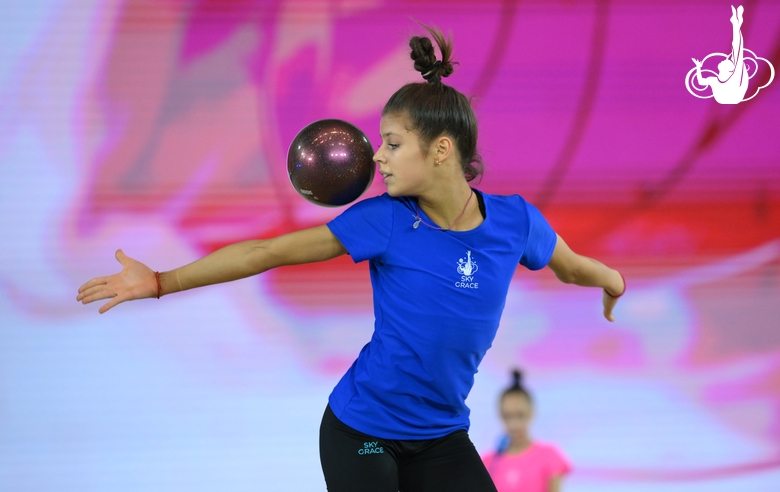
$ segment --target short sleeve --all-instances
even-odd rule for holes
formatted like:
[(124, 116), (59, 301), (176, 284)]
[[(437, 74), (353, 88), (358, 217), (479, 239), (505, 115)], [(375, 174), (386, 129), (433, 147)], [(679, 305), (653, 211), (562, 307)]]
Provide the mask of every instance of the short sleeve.
[(528, 235), (525, 249), (519, 263), (531, 270), (538, 270), (546, 266), (549, 262), (557, 241), (557, 236), (555, 232), (541, 213), (537, 208), (529, 203), (524, 201), (527, 215), (528, 225)]
[(547, 449), (547, 455), (546, 459), (548, 472), (549, 471), (551, 477), (565, 475), (570, 473), (572, 469), (571, 463), (557, 447), (550, 445)]
[(392, 200), (389, 195), (385, 194), (381, 196), (363, 200), (353, 205), (326, 225), (346, 249), (355, 263), (366, 260), (380, 257), (386, 251), (389, 241), (393, 223), (393, 207)]

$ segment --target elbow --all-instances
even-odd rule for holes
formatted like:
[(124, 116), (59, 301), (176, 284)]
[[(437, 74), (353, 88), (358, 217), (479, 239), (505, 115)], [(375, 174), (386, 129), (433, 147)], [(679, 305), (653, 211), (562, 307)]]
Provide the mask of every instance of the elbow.
[(272, 254), (269, 250), (268, 240), (259, 240), (254, 244), (253, 244), (247, 259), (249, 269), (252, 275), (263, 273), (273, 268), (274, 266), (271, 261)]
[(578, 277), (576, 270), (572, 269), (566, 269), (564, 270), (560, 270), (555, 272), (557, 278), (562, 282), (568, 284), (573, 284), (577, 283)]

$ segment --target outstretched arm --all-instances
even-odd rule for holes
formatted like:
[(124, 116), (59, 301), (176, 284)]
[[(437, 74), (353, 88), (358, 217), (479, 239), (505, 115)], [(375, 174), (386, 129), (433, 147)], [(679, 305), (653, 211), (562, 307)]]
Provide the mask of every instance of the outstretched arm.
[(551, 260), (548, 265), (561, 282), (575, 284), (581, 286), (594, 286), (604, 289), (603, 295), (604, 317), (610, 321), (614, 321), (612, 311), (617, 301), (616, 296), (622, 295), (626, 287), (623, 279), (617, 271), (591, 258), (580, 255), (572, 251), (559, 235)]
[[(348, 252), (326, 225), (294, 232), (266, 240), (251, 240), (233, 244), (220, 249), (192, 263), (168, 272), (161, 272), (159, 278), (161, 296), (183, 290), (236, 280), (258, 274), (279, 266), (317, 262), (337, 257)], [(124, 269), (118, 274), (92, 279), (80, 288), (77, 300), (85, 304), (103, 299), (112, 299), (99, 309), (101, 314), (122, 302), (158, 296), (158, 287), (156, 275), (149, 267), (125, 255), (122, 251), (118, 250), (115, 256)]]

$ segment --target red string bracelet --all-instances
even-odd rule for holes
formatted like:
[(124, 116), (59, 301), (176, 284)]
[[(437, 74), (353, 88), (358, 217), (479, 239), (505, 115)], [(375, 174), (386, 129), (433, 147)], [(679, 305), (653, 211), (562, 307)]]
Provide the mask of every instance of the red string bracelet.
[(619, 271), (619, 274), (624, 283), (624, 291), (620, 294), (616, 296), (610, 294), (605, 288), (604, 291), (609, 297), (613, 299), (617, 299), (624, 295), (626, 291), (627, 287), (627, 284), (623, 276)]
[(155, 273), (157, 285), (157, 299), (160, 299), (161, 295), (161, 288), (160, 275), (158, 271), (155, 272)]

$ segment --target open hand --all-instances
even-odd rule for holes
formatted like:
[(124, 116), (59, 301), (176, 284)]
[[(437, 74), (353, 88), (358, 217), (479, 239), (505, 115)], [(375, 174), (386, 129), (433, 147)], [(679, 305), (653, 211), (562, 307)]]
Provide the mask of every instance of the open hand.
[(112, 299), (99, 309), (100, 314), (104, 313), (121, 302), (153, 297), (157, 297), (158, 290), (155, 272), (145, 265), (127, 256), (120, 249), (116, 252), (115, 256), (122, 266), (122, 271), (116, 274), (104, 277), (97, 277), (87, 282), (79, 288), (76, 300), (85, 304), (104, 299)]

